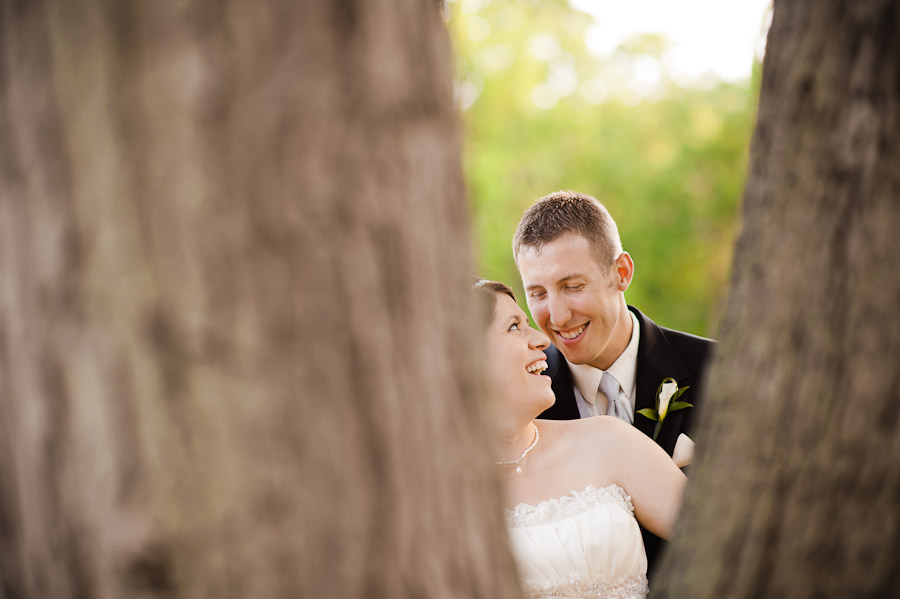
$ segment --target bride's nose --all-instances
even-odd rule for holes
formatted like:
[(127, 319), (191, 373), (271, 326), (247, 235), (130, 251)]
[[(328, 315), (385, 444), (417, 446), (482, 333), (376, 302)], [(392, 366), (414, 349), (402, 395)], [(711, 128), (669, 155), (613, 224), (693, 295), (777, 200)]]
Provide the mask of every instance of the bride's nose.
[(531, 334), (529, 341), (529, 346), (534, 349), (546, 349), (550, 343), (549, 339), (542, 331), (529, 327)]

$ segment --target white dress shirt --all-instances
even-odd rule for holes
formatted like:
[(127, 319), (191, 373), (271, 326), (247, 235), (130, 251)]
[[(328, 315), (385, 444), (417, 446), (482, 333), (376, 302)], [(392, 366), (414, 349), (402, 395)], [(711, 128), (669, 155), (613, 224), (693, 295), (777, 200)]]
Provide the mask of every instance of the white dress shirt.
[(587, 364), (577, 365), (567, 361), (571, 370), (575, 385), (574, 393), (581, 418), (607, 414), (608, 400), (599, 390), (599, 384), (604, 372), (608, 372), (619, 382), (620, 387), (618, 399), (620, 408), (624, 408), (629, 418), (630, 422), (634, 423), (634, 412), (637, 358), (640, 332), (636, 316), (629, 310), (633, 326), (631, 338), (626, 348), (607, 371), (602, 370)]

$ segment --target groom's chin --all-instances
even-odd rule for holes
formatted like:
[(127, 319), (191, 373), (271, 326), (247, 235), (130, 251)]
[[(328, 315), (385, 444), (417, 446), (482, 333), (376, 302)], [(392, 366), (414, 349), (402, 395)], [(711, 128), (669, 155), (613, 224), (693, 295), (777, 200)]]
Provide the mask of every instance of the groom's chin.
[(566, 348), (561, 342), (556, 346), (564, 358), (569, 362), (573, 364), (580, 364), (579, 359), (579, 355), (570, 348)]

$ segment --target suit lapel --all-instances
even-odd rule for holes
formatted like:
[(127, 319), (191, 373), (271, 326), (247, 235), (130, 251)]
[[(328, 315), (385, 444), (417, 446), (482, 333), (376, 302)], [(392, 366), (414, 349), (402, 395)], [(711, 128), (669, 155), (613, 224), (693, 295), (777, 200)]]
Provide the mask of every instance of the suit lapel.
[[(645, 408), (656, 409), (656, 391), (664, 378), (671, 377), (675, 379), (680, 387), (690, 384), (688, 371), (671, 348), (660, 327), (634, 307), (628, 306), (639, 322), (640, 330), (636, 376), (635, 418), (634, 425), (651, 439), (656, 422), (636, 412)], [(665, 424), (656, 442), (671, 454), (676, 439), (670, 439), (672, 432), (679, 429), (682, 416), (681, 411), (667, 415)]]

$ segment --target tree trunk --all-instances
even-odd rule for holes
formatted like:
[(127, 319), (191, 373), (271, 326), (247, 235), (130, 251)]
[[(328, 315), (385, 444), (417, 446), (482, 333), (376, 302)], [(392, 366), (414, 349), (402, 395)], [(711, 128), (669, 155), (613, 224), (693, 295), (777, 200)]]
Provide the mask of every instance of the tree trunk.
[(809, 0), (777, 3), (767, 46), (757, 127), (751, 149), (751, 167), (744, 199), (743, 229), (736, 248), (733, 279), (718, 351), (699, 424), (698, 455), (675, 536), (655, 581), (654, 597), (900, 597), (900, 403), (900, 279), (897, 268), (900, 244), (900, 4), (892, 0), (857, 2)]
[(470, 333), (468, 223), (459, 159), (459, 130), (451, 89), (451, 54), (436, 2), (413, 0), (139, 2), (135, 0), (32, 1), (0, 3), (0, 597), (503, 597), (517, 594), (487, 433)]

